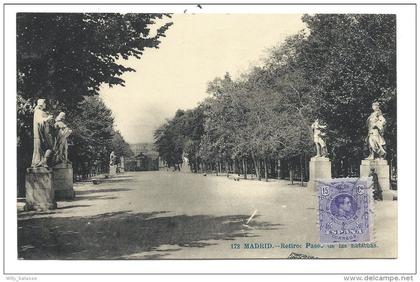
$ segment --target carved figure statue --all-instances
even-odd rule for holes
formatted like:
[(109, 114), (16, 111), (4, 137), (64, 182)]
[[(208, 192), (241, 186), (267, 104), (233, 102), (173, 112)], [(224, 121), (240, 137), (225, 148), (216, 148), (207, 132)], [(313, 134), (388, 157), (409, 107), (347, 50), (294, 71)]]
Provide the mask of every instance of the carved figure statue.
[(110, 161), (109, 165), (116, 165), (116, 156), (113, 150), (110, 155)]
[(372, 106), (373, 111), (366, 121), (368, 130), (367, 142), (369, 149), (370, 154), (366, 159), (372, 160), (377, 158), (382, 159), (386, 156), (386, 152), (384, 148), (385, 144), (384, 135), (384, 129), (386, 122), (379, 107), (379, 103), (375, 102)]
[(56, 117), (54, 127), (56, 130), (57, 134), (55, 139), (54, 150), (54, 163), (57, 164), (62, 163), (66, 164), (71, 162), (68, 161), (68, 144), (67, 140), (70, 135), (72, 132), (72, 130), (68, 128), (66, 124), (64, 122), (65, 118), (65, 114), (64, 112), (60, 112), (58, 116)]
[(316, 157), (327, 157), (328, 155), (326, 144), (325, 140), (323, 138), (326, 134), (321, 130), (326, 128), (326, 125), (322, 125), (319, 123), (319, 119), (316, 119), (314, 123), (311, 126), (311, 127), (313, 131), (314, 142), (316, 146), (316, 150), (317, 152)]
[(33, 127), (34, 143), (32, 162), (31, 167), (50, 167), (50, 160), (52, 156), (54, 144), (53, 137), (51, 133), (51, 120), (54, 118), (45, 111), (46, 107), (45, 99), (38, 99), (37, 104), (34, 110), (33, 123)]

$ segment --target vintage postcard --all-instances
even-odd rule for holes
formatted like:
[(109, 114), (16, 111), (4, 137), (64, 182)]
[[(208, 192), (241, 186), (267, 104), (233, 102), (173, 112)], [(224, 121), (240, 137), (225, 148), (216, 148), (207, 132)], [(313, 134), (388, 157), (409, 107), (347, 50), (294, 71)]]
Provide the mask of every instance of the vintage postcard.
[(206, 5), (192, 5), (172, 13), (106, 12), (16, 12), (16, 75), (17, 93), (7, 93), (16, 97), (17, 129), (17, 216), (17, 260), (98, 260), (295, 259), (398, 258), (397, 225), (398, 196), (397, 149), (397, 16), (393, 13), (315, 13), (311, 12), (293, 13), (206, 13)]

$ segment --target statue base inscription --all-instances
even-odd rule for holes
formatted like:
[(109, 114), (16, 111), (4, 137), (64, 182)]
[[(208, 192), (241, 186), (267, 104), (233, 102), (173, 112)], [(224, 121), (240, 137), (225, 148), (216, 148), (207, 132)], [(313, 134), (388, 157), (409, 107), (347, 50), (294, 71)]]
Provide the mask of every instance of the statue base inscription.
[(117, 165), (110, 165), (109, 168), (109, 175), (116, 175), (117, 173)]
[(53, 167), (53, 182), (55, 197), (56, 200), (70, 200), (75, 198), (75, 193), (73, 187), (73, 171), (72, 166), (69, 162), (69, 164), (58, 164)]
[(380, 159), (376, 159), (370, 160), (364, 159), (366, 160), (362, 160), (360, 167), (360, 177), (367, 177), (371, 174), (371, 169), (373, 168), (378, 177), (379, 185), (382, 191), (383, 200), (394, 200), (397, 195), (396, 191), (390, 190), (390, 186), (389, 167), (386, 160)]
[(320, 179), (330, 179), (331, 177), (331, 163), (328, 157), (316, 157), (316, 156), (311, 158), (309, 167), (310, 177), (308, 184), (308, 188), (311, 189), (316, 190), (316, 185), (315, 180)]
[(44, 210), (49, 210), (57, 208), (54, 196), (53, 177), (52, 170), (44, 167), (38, 167), (36, 168), (28, 168), (27, 170), (25, 182), (26, 194), (26, 203), (24, 208), (26, 211), (33, 210), (41, 211)]

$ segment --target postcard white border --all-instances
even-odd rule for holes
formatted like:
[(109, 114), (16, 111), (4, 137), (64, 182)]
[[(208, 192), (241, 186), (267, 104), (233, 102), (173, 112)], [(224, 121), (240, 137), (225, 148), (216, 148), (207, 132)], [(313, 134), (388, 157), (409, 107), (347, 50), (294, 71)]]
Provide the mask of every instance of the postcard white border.
[[(73, 5), (62, 5), (46, 6), (32, 5), (18, 6), (6, 5), (5, 10), (5, 59), (4, 63), (5, 73), (5, 152), (5, 208), (6, 212), (5, 223), (5, 267), (6, 273), (171, 273), (410, 273), (414, 272), (415, 242), (415, 158), (414, 150), (415, 146), (415, 63), (415, 6), (411, 5), (275, 5), (250, 6), (230, 5), (213, 6), (203, 5), (203, 9), (194, 8), (194, 5), (183, 6), (141, 5), (102, 6), (88, 5), (79, 6)], [(397, 73), (398, 99), (398, 187), (398, 259), (370, 259), (362, 260), (358, 259), (301, 260), (211, 260), (109, 261), (34, 261), (17, 260), (16, 178), (16, 94), (16, 61), (15, 12), (169, 12), (182, 13), (185, 8), (190, 8), (196, 13), (389, 13), (397, 15), (397, 55), (398, 69)]]

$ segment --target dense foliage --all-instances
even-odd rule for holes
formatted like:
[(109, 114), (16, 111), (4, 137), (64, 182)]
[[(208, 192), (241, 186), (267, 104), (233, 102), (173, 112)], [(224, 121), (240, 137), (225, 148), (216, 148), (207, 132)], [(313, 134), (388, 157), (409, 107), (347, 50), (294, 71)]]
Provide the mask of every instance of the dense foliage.
[(42, 97), (69, 105), (80, 102), (83, 96), (89, 96), (98, 94), (100, 86), (104, 83), (110, 86), (124, 84), (124, 80), (119, 77), (125, 72), (134, 70), (123, 65), (119, 59), (128, 59), (131, 55), (139, 59), (146, 48), (157, 48), (161, 38), (171, 23), (165, 24), (158, 28), (155, 35), (151, 33), (151, 26), (165, 15), (159, 14), (152, 14), (68, 13), (63, 14), (57, 13), (17, 13), (17, 66), (18, 94), (26, 98), (35, 98)]
[(146, 48), (158, 48), (161, 38), (172, 23), (158, 24), (159, 20), (169, 15), (157, 14), (66, 13), (18, 13), (16, 17), (17, 29), (16, 39), (17, 45), (17, 85), (18, 181), (22, 179), (25, 168), (29, 166), (32, 152), (32, 111), (38, 97), (47, 99), (47, 110), (55, 116), (61, 111), (67, 112), (67, 121), (75, 130), (71, 138), (74, 145), (69, 156), (79, 173), (88, 173), (92, 168), (92, 162), (104, 163), (108, 158), (111, 149), (130, 155), (127, 144), (121, 146), (122, 136), (114, 131), (112, 113), (99, 99), (86, 97), (98, 95), (101, 85), (109, 86), (124, 85), (124, 81), (120, 76), (124, 73), (136, 70), (124, 66), (122, 62), (130, 57), (140, 58)]
[[(308, 158), (315, 153), (310, 125), (317, 118), (327, 125), (327, 144), (333, 164), (333, 176), (357, 175), (361, 159), (367, 156), (365, 139), (367, 135), (366, 120), (372, 111), (371, 106), (374, 101), (378, 101), (387, 121), (386, 134), (388, 159), (395, 168), (396, 160), (396, 15), (357, 15), (347, 14), (337, 15), (319, 14), (315, 15), (304, 15), (302, 19), (307, 24), (307, 29), (289, 38), (269, 51), (263, 65), (252, 69), (234, 81), (228, 74), (209, 83), (208, 92), (211, 96), (197, 108), (188, 111), (194, 113), (204, 111), (196, 126), (203, 129), (201, 137), (195, 136), (194, 150), (190, 150), (193, 127), (186, 130), (179, 130), (179, 114), (169, 121), (157, 131), (155, 143), (161, 155), (167, 161), (167, 154), (180, 156), (188, 150), (190, 163), (195, 167), (199, 163), (220, 171), (221, 166), (228, 170), (245, 172), (249, 168), (255, 171), (258, 177), (264, 172), (266, 177), (282, 163), (290, 170), (295, 170), (297, 165), (302, 175), (307, 174)], [(177, 163), (181, 158), (172, 158), (169, 164)], [(171, 134), (169, 138), (159, 138)]]

